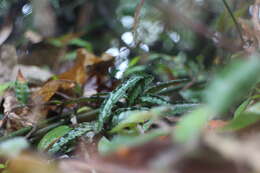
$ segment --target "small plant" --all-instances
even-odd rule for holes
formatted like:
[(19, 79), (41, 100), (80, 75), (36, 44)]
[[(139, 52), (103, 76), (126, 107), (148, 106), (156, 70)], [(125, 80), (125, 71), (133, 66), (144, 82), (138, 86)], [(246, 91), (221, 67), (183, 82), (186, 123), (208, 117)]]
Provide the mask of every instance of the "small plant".
[[(171, 115), (178, 113), (182, 113), (192, 109), (199, 104), (178, 104), (176, 105), (172, 104), (163, 97), (157, 94), (162, 90), (173, 85), (177, 83), (187, 82), (187, 79), (182, 79), (174, 80), (166, 82), (159, 83), (151, 86), (153, 79), (150, 75), (142, 74), (137, 73), (131, 76), (119, 85), (115, 90), (111, 92), (103, 102), (100, 107), (99, 114), (97, 120), (92, 122), (87, 122), (81, 123), (73, 129), (60, 138), (47, 150), (51, 153), (55, 153), (61, 151), (66, 151), (68, 145), (77, 138), (89, 132), (96, 134), (103, 132), (107, 133), (107, 132), (112, 129), (113, 134), (115, 131), (119, 132), (123, 130), (122, 126), (123, 127), (129, 127), (122, 124), (129, 123), (128, 118), (132, 119), (131, 123), (136, 125), (145, 123), (157, 116), (164, 113), (164, 116)], [(155, 106), (166, 106), (161, 109), (154, 109), (158, 111), (151, 113), (149, 109)], [(138, 117), (133, 119), (134, 112)]]

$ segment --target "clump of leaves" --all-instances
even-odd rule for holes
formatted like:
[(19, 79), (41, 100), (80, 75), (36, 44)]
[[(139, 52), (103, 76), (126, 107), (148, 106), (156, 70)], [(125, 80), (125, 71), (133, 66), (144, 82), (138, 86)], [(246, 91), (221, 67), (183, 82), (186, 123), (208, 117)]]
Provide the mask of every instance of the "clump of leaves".
[[(110, 133), (114, 133), (116, 132), (121, 133), (126, 127), (130, 127), (133, 131), (138, 124), (143, 124), (157, 117), (162, 114), (167, 115), (174, 115), (178, 113), (189, 110), (199, 105), (197, 104), (182, 104), (174, 105), (158, 94), (161, 90), (181, 82), (187, 82), (187, 79), (175, 80), (167, 82), (159, 83), (155, 85), (151, 86), (153, 79), (150, 75), (140, 73), (132, 75), (119, 85), (115, 90), (111, 92), (103, 102), (100, 107), (99, 113), (98, 117), (96, 121), (80, 123), (79, 125), (70, 131), (60, 138), (50, 147), (49, 152), (54, 153), (61, 151), (65, 151), (68, 145), (77, 138), (89, 132), (96, 134), (103, 132), (103, 133), (108, 134), (110, 128)], [(165, 106), (160, 108), (155, 108), (153, 112), (148, 109), (156, 105), (157, 106)], [(129, 123), (133, 125), (129, 126)]]

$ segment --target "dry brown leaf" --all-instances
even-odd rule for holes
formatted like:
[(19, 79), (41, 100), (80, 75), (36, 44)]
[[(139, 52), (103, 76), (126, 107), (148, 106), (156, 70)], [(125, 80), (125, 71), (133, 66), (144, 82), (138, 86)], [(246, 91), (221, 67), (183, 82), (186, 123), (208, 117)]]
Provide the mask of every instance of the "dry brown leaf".
[(65, 72), (59, 75), (58, 76), (59, 79), (68, 80), (74, 81), (81, 85), (83, 85), (86, 81), (89, 76), (88, 75), (86, 72), (86, 66), (88, 66), (96, 64), (101, 62), (104, 60), (101, 58), (99, 58), (93, 54), (92, 54), (88, 52), (85, 49), (81, 48), (83, 49), (78, 49), (77, 54), (77, 58), (75, 64), (72, 68)]
[(87, 77), (84, 64), (85, 58), (85, 56), (82, 56), (78, 50), (77, 57), (75, 64), (72, 68), (65, 72), (57, 76), (59, 80), (60, 79), (65, 80), (69, 80), (77, 82), (77, 83), (82, 85), (86, 81)]
[[(7, 132), (9, 132), (17, 130), (23, 127), (30, 126), (31, 126), (37, 122), (33, 115), (32, 111), (35, 108), (31, 109), (27, 106), (23, 105), (21, 105), (17, 98), (17, 97), (13, 89), (10, 89), (6, 91), (3, 96), (4, 100), (3, 104), (4, 112), (4, 120), (2, 125), (5, 126)], [(22, 73), (19, 69), (17, 74), (16, 81), (22, 84), (28, 83), (27, 82)]]
[(51, 80), (53, 81), (49, 81), (38, 90), (34, 92), (32, 96), (32, 100), (39, 100), (39, 99), (44, 103), (50, 100), (53, 95), (59, 90), (67, 90), (71, 89), (75, 87), (75, 82), (67, 80)]
[(39, 104), (36, 103), (30, 106), (30, 105), (19, 106), (20, 104), (15, 95), (14, 91), (10, 90), (4, 93), (4, 101), (3, 105), (4, 111), (4, 120), (2, 125), (5, 129), (7, 133), (10, 132), (18, 130), (24, 127), (36, 125), (39, 121), (40, 120), (46, 117), (47, 111), (42, 104), (38, 103)]
[[(4, 110), (5, 120), (3, 124), (6, 130), (6, 132), (10, 132), (21, 129), (21, 128), (29, 126), (33, 126), (37, 125), (39, 121), (45, 118), (48, 112), (48, 108), (43, 104), (50, 100), (53, 95), (59, 90), (68, 90), (74, 87), (75, 87), (75, 83), (73, 81), (59, 80), (51, 80), (53, 81), (49, 81), (38, 90), (34, 91), (29, 101), (29, 105), (25, 105), (19, 106), (20, 104), (15, 95), (14, 91), (12, 90), (8, 90), (4, 95), (4, 101), (3, 106)], [(17, 78), (18, 81), (22, 82), (26, 82), (21, 72), (19, 72)]]
[[(49, 101), (57, 92), (70, 96), (73, 91), (72, 89), (76, 86), (76, 83), (82, 85), (86, 82), (87, 78), (94, 74), (89, 72), (89, 76), (87, 74), (85, 68), (88, 66), (95, 67), (93, 70), (98, 70), (100, 69), (99, 65), (98, 67), (92, 66), (96, 64), (101, 64), (102, 67), (104, 67), (103, 63), (104, 63), (111, 58), (105, 54), (100, 58), (88, 52), (84, 49), (79, 49), (77, 53), (77, 59), (75, 65), (70, 69), (66, 72), (58, 76), (59, 80), (50, 80), (45, 83), (42, 87), (34, 91), (31, 96), (29, 100), (29, 104), (18, 107), (19, 103), (17, 99), (13, 90), (6, 92), (4, 96), (4, 108), (5, 120), (3, 124), (7, 132), (9, 132), (20, 129), (24, 127), (37, 125), (38, 122), (46, 117), (46, 116), (50, 107), (46, 107), (45, 103)], [(20, 70), (17, 76), (17, 80), (21, 83), (25, 83), (27, 82)]]
[(80, 85), (82, 86), (82, 85), (86, 84), (87, 80), (88, 80), (93, 77), (98, 79), (96, 85), (99, 86), (94, 88), (98, 88), (101, 84), (98, 82), (101, 82), (105, 81), (103, 80), (104, 76), (108, 73), (108, 68), (113, 65), (112, 56), (109, 55), (105, 53), (100, 57), (98, 57), (82, 48), (77, 50), (77, 58), (75, 64), (72, 68), (65, 72), (59, 75), (58, 76), (59, 79), (69, 80), (74, 81)]

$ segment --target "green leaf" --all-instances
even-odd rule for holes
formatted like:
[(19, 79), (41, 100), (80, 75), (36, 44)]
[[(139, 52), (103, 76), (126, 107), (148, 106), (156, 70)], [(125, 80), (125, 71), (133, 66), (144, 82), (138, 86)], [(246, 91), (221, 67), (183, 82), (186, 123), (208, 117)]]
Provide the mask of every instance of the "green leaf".
[[(118, 119), (119, 123), (109, 132), (111, 133), (115, 133), (119, 132), (123, 129), (127, 127), (136, 127), (137, 125), (137, 124), (146, 122), (147, 120), (151, 119), (152, 116), (151, 115), (148, 111), (128, 111), (126, 112), (121, 112), (123, 113), (119, 114)], [(120, 121), (121, 119), (121, 123)]]
[(128, 69), (124, 72), (124, 77), (127, 77), (133, 74), (145, 71), (146, 67), (145, 65), (136, 65), (138, 66), (134, 66), (130, 68), (126, 68)]
[(260, 115), (260, 103), (258, 103), (260, 102), (256, 103), (253, 105), (247, 108), (246, 111), (251, 113), (258, 114)]
[(232, 104), (241, 99), (253, 86), (257, 82), (260, 77), (260, 59), (255, 55), (250, 57), (246, 60), (233, 63), (225, 68), (215, 79), (210, 85), (207, 91), (206, 96), (206, 100), (212, 110), (218, 114), (222, 114), (228, 110)]
[(63, 151), (66, 150), (66, 146), (72, 143), (76, 138), (81, 136), (89, 132), (94, 131), (92, 132), (96, 133), (97, 127), (97, 123), (95, 122), (87, 122), (77, 125), (79, 126), (75, 128), (66, 133), (65, 135), (60, 138), (52, 145), (48, 151), (48, 152), (53, 154), (59, 151)]
[(71, 130), (71, 128), (69, 126), (63, 125), (61, 126), (60, 126), (50, 131), (42, 138), (37, 147), (38, 149), (39, 150), (44, 151), (52, 145), (55, 141), (63, 136)]
[(133, 147), (137, 146), (142, 145), (160, 136), (163, 136), (168, 135), (168, 132), (164, 130), (155, 130), (148, 133), (138, 136), (116, 136), (110, 141), (106, 140), (108, 139), (101, 138), (98, 145), (100, 154), (105, 155), (109, 154), (116, 151), (121, 148)]
[(199, 135), (203, 127), (205, 127), (205, 126), (210, 118), (215, 115), (211, 112), (211, 110), (204, 106), (204, 107), (199, 108), (189, 113), (183, 117), (181, 119), (177, 125), (175, 130), (174, 131), (173, 136), (174, 134), (174, 139), (178, 141), (179, 142), (184, 143), (197, 138)]
[(151, 109), (148, 111), (144, 110), (140, 111), (130, 111), (122, 112), (119, 116), (118, 121), (119, 121), (117, 125), (109, 132), (111, 133), (115, 133), (119, 132), (123, 129), (127, 127), (136, 127), (139, 123), (143, 123), (151, 119), (154, 119), (158, 117), (163, 115), (163, 113), (165, 113), (170, 110), (169, 107), (159, 107)]
[(125, 99), (127, 99), (129, 105), (132, 105), (136, 103), (137, 102), (137, 98), (141, 96), (142, 95), (143, 95), (145, 88), (146, 88), (150, 85), (153, 80), (153, 77), (149, 75), (141, 74), (143, 76), (143, 80), (140, 80), (140, 81), (136, 83), (135, 87), (130, 88), (127, 94), (129, 96)]
[(137, 102), (137, 98), (143, 93), (144, 87), (143, 83), (144, 82), (140, 81), (136, 84), (136, 86), (131, 89), (128, 93), (127, 102), (128, 100), (128, 105), (130, 105), (130, 106), (136, 103)]
[(240, 117), (240, 113), (241, 115), (246, 109), (251, 100), (252, 99), (248, 99), (244, 101), (236, 110), (234, 114), (234, 119), (236, 119), (239, 115)]
[(137, 82), (144, 78), (143, 76), (139, 75), (135, 75), (131, 77), (129, 77), (131, 78), (123, 83), (112, 92), (110, 94), (108, 98), (103, 102), (101, 107), (99, 116), (98, 121), (98, 130), (101, 131), (105, 122), (107, 122), (111, 115), (113, 106), (123, 97), (124, 97), (128, 89), (134, 87)]
[(29, 83), (21, 83), (18, 81), (16, 81), (14, 85), (14, 92), (15, 90), (16, 97), (19, 102), (23, 104), (27, 104), (30, 94), (30, 90), (28, 84)]
[(64, 60), (68, 61), (66, 60), (75, 60), (77, 56), (77, 52), (76, 51), (73, 51), (66, 53), (64, 59)]
[(260, 114), (256, 114), (248, 112), (243, 112), (243, 113), (239, 115), (239, 116), (232, 120), (225, 126), (220, 130), (227, 131), (235, 131), (246, 127), (250, 125), (255, 123), (260, 120)]
[(128, 114), (129, 112), (138, 111), (147, 111), (150, 109), (146, 107), (128, 107), (126, 108), (118, 108), (113, 115), (112, 122), (112, 127), (116, 126), (119, 122), (123, 121), (129, 114)]
[(98, 152), (101, 153), (105, 153), (109, 151), (110, 151), (111, 145), (112, 145), (110, 141), (105, 137), (103, 136), (98, 143)]
[(85, 112), (87, 112), (91, 110), (91, 108), (87, 106), (82, 106), (84, 107), (79, 108), (76, 113), (79, 114)]
[(6, 83), (0, 84), (0, 97), (4, 92), (4, 91), (10, 87), (14, 84), (13, 82), (10, 82)]
[(6, 165), (4, 164), (0, 164), (0, 169), (2, 169), (6, 168)]
[(132, 59), (131, 60), (129, 63), (128, 68), (135, 66), (140, 60), (142, 58), (139, 56), (137, 56)]
[(162, 82), (157, 84), (153, 86), (148, 88), (145, 92), (148, 93), (156, 93), (166, 88), (170, 87), (179, 83), (187, 82), (189, 80), (187, 79), (178, 79), (169, 81), (165, 82)]
[(244, 61), (240, 61), (232, 64), (228, 66), (217, 76), (215, 80), (210, 84), (205, 97), (206, 97), (207, 105), (203, 107), (193, 111), (182, 118), (179, 122), (173, 134), (175, 139), (180, 142), (186, 142), (195, 138), (198, 137), (202, 129), (208, 121), (217, 115), (225, 113), (229, 109), (232, 104), (242, 98), (253, 86), (259, 79), (260, 69), (260, 62), (259, 58), (255, 55)]
[(91, 52), (93, 50), (92, 45), (88, 42), (82, 39), (78, 38), (74, 39), (69, 42), (69, 45), (76, 45), (77, 46), (86, 48), (87, 50)]
[(140, 101), (146, 103), (160, 105), (170, 105), (171, 103), (169, 102), (164, 98), (160, 96), (156, 95), (146, 95), (141, 97), (140, 96)]
[(175, 115), (176, 114), (182, 114), (190, 111), (194, 109), (199, 107), (200, 105), (201, 107), (201, 104), (193, 103), (189, 103), (185, 104), (176, 104), (171, 107), (172, 111), (171, 110), (171, 114)]

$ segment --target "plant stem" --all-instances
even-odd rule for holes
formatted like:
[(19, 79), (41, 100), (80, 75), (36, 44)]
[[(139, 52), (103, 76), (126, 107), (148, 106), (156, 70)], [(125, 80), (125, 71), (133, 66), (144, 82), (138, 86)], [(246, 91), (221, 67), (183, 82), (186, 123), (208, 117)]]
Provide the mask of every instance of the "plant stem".
[[(50, 130), (60, 125), (67, 124), (69, 123), (70, 114), (68, 113), (61, 116), (58, 116), (50, 118), (39, 123), (38, 128), (38, 130), (33, 134), (32, 135), (32, 139), (35, 139), (37, 136), (37, 139), (43, 135)], [(32, 130), (33, 127), (29, 126), (31, 127), (25, 127), (0, 138), (0, 142), (9, 139), (13, 137), (19, 136), (23, 136), (25, 135)], [(92, 120), (96, 118), (98, 118), (97, 117), (99, 110), (100, 109), (96, 109), (91, 111), (77, 115), (79, 122), (91, 121)], [(50, 123), (58, 120), (60, 120), (60, 122), (58, 122), (52, 123)]]
[(228, 4), (226, 1), (227, 0), (222, 0), (224, 4), (224, 5), (231, 17), (236, 27), (240, 38), (243, 44), (244, 42), (245, 44), (245, 41), (243, 37), (241, 28), (236, 19), (234, 15), (233, 14), (233, 13)]
[(18, 130), (14, 132), (0, 138), (0, 142), (4, 141), (5, 140), (9, 139), (13, 137), (26, 135), (32, 128), (31, 125), (30, 127), (26, 127)]

